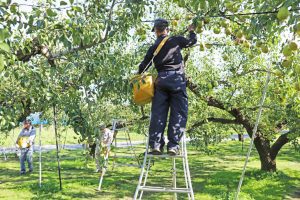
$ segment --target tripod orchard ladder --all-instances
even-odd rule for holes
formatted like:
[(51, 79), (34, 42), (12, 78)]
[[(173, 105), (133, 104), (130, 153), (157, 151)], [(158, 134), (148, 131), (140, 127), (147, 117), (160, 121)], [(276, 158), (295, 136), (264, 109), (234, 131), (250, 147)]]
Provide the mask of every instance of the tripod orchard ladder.
[[(174, 199), (177, 199), (177, 193), (185, 193), (188, 195), (188, 199), (190, 200), (194, 200), (194, 196), (191, 179), (188, 162), (186, 143), (186, 138), (185, 133), (184, 133), (181, 140), (181, 154), (174, 156), (166, 155), (168, 154), (162, 155), (157, 155), (149, 154), (149, 142), (146, 145), (146, 150), (139, 180), (134, 196), (134, 200), (138, 199), (142, 199), (143, 193), (144, 191), (151, 192), (167, 192), (174, 193)], [(172, 161), (172, 187), (168, 188), (169, 187), (160, 187), (148, 186), (146, 185), (152, 159), (154, 159), (155, 158), (170, 158)], [(185, 183), (185, 188), (177, 188), (176, 173), (176, 159), (178, 158), (182, 158), (183, 164), (183, 168)], [(148, 136), (148, 141), (149, 141), (149, 137)]]
[[(130, 148), (131, 154), (133, 154), (133, 157), (137, 160), (138, 164), (137, 166), (140, 167), (140, 164), (137, 156), (132, 144), (130, 136), (128, 130), (126, 126), (126, 122), (124, 128), (117, 128), (117, 124), (121, 123), (119, 122), (124, 122), (124, 120), (121, 120), (113, 119), (112, 124), (112, 131), (114, 135), (114, 138), (111, 144), (107, 146), (107, 148), (104, 154), (104, 161), (102, 169), (101, 174), (99, 181), (98, 191), (101, 191), (101, 188), (103, 181), (104, 176), (107, 170), (108, 164), (108, 159), (111, 148), (111, 146), (114, 142), (115, 148), (119, 147), (117, 146), (117, 136), (116, 131), (122, 131), (122, 129), (125, 133), (125, 137), (123, 138), (118, 138), (118, 139), (122, 140), (126, 140), (126, 146)], [(115, 160), (118, 156), (116, 151), (114, 151), (113, 162), (112, 170), (115, 166)]]

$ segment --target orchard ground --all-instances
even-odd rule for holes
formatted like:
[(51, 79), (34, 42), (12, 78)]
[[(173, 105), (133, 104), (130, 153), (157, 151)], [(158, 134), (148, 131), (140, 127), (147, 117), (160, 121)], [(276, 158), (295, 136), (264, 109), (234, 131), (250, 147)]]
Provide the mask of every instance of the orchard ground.
[[(110, 165), (108, 173), (104, 180), (102, 193), (95, 190), (98, 183), (99, 174), (95, 173), (95, 166), (94, 161), (90, 159), (87, 163), (82, 149), (73, 151), (63, 150), (60, 153), (61, 159), (63, 191), (59, 191), (59, 185), (57, 173), (57, 167), (55, 150), (43, 155), (43, 181), (41, 189), (38, 185), (38, 154), (35, 152), (35, 171), (31, 174), (20, 176), (18, 159), (13, 155), (9, 155), (7, 162), (1, 156), (0, 169), (0, 199), (115, 199), (132, 199), (137, 183), (140, 172), (139, 168), (117, 165), (113, 172)], [(212, 155), (208, 155), (200, 152), (189, 144), (189, 156), (190, 168), (195, 195), (195, 199), (233, 199), (244, 162), (246, 150), (242, 152), (241, 147), (241, 143), (236, 141), (227, 141), (219, 144), (211, 148)], [(253, 151), (247, 170), (239, 199), (271, 200), (288, 199), (298, 199), (296, 192), (300, 190), (300, 154), (293, 149), (291, 145), (286, 145), (277, 158), (278, 171), (275, 173), (267, 173), (259, 171), (260, 163), (256, 150)], [(167, 159), (156, 160), (149, 177), (149, 183), (153, 185), (162, 185), (166, 186), (171, 184), (171, 162)], [(167, 200), (172, 198), (171, 194), (159, 193), (144, 193), (144, 199), (156, 200), (157, 199), (163, 199)], [(133, 159), (118, 158), (115, 162), (125, 164), (134, 163)], [(179, 169), (178, 178), (183, 176), (181, 169), (182, 164), (178, 163), (177, 167)], [(144, 146), (137, 146), (139, 153), (143, 152)], [(179, 187), (185, 181), (181, 178), (178, 179)], [(188, 199), (183, 195), (179, 195), (179, 199)], [(122, 151), (126, 154), (126, 148)]]

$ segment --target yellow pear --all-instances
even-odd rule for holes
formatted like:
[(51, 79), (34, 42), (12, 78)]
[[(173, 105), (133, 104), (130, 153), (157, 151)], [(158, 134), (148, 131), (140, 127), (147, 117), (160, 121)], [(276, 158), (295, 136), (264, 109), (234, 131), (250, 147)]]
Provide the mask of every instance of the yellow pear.
[(298, 64), (299, 65), (295, 65), (294, 68), (295, 72), (299, 75), (297, 76), (300, 76), (300, 65)]
[(281, 7), (278, 12), (277, 14), (277, 18), (281, 21), (282, 21), (288, 18), (290, 14), (289, 10), (287, 10), (289, 9), (285, 7)]
[(220, 33), (220, 29), (217, 27), (216, 26), (213, 30), (213, 31), (215, 34), (219, 34)]
[(282, 51), (283, 55), (287, 57), (292, 55), (292, 51), (289, 46), (290, 45), (286, 45), (283, 49)]
[(232, 32), (230, 28), (226, 28), (225, 31), (226, 35), (231, 35)]
[(294, 51), (295, 51), (299, 48), (298, 47), (297, 43), (293, 41), (293, 43), (292, 41), (289, 45), (289, 48)]
[(203, 20), (204, 24), (208, 24), (210, 21), (211, 20), (207, 17), (206, 16)]
[(297, 33), (300, 37), (300, 23), (299, 23), (295, 25), (294, 30), (295, 28), (295, 33)]
[(243, 32), (240, 30), (239, 30), (236, 35), (238, 39), (239, 38), (242, 38), (243, 36)]
[(262, 41), (257, 41), (256, 43), (256, 47), (261, 47), (263, 43)]
[(262, 52), (264, 53), (268, 53), (269, 51), (268, 47), (266, 45), (262, 45), (261, 48)]
[(282, 62), (282, 66), (286, 68), (291, 66), (292, 65), (292, 61), (290, 60), (285, 60)]
[(172, 20), (171, 25), (172, 23), (172, 26), (176, 27), (178, 25), (178, 21), (176, 20)]

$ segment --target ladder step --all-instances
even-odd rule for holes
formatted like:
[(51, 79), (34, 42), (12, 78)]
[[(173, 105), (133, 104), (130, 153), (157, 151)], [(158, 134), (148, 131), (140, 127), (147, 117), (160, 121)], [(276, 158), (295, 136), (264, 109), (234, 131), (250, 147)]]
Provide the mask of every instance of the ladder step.
[(141, 186), (140, 185), (139, 190), (145, 191), (158, 192), (166, 192), (181, 193), (191, 193), (191, 191), (187, 188), (171, 188), (161, 187), (145, 186)]
[(171, 156), (167, 154), (159, 155), (147, 154), (147, 157), (153, 157), (168, 158), (183, 158), (186, 156), (180, 155)]

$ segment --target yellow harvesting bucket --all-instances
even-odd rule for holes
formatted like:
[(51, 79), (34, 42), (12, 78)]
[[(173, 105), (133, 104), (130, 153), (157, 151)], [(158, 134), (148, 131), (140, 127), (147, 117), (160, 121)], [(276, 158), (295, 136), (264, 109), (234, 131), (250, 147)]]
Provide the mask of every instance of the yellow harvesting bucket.
[(28, 137), (20, 137), (18, 141), (19, 148), (29, 148), (30, 146), (28, 142)]
[(151, 102), (154, 95), (154, 84), (155, 78), (150, 74), (142, 74), (140, 75), (135, 75), (131, 80), (132, 86), (133, 84), (133, 102), (139, 105), (143, 105)]

